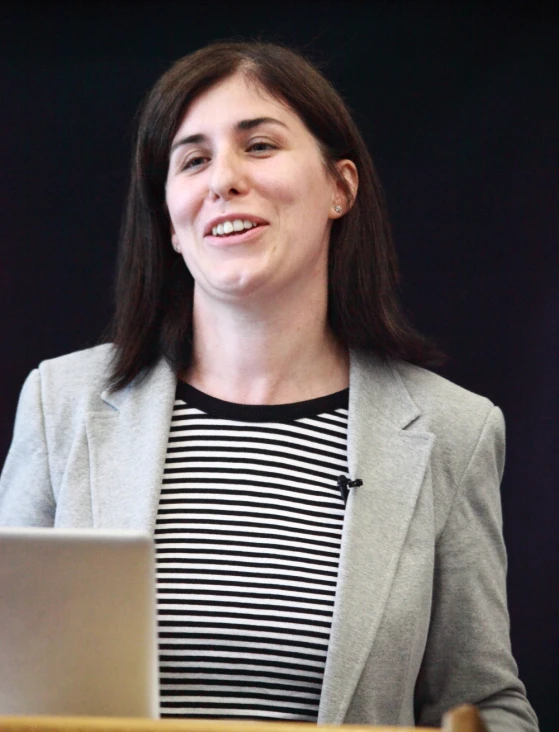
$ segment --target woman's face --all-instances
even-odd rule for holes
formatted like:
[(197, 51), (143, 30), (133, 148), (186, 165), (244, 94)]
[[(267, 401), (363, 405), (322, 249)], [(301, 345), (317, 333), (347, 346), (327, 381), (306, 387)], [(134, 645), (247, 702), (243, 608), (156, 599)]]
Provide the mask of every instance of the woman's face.
[[(347, 207), (340, 187), (327, 171), (316, 141), (293, 111), (258, 86), (248, 83), (241, 73), (221, 82), (198, 97), (189, 108), (172, 143), (166, 190), (173, 245), (182, 255), (196, 283), (197, 294), (227, 302), (282, 295), (293, 297), (301, 286), (326, 288), (328, 243), (332, 219), (342, 215)], [(335, 204), (343, 207), (342, 214), (334, 210)], [(354, 164), (345, 161), (342, 172)]]

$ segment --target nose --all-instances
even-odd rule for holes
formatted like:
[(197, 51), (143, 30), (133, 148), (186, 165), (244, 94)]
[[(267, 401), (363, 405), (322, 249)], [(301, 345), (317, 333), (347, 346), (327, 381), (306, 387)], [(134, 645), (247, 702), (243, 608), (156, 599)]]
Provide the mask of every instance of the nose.
[(248, 187), (244, 167), (238, 155), (232, 150), (225, 150), (215, 154), (211, 164), (211, 171), (209, 185), (210, 193), (214, 198), (228, 200), (245, 193)]

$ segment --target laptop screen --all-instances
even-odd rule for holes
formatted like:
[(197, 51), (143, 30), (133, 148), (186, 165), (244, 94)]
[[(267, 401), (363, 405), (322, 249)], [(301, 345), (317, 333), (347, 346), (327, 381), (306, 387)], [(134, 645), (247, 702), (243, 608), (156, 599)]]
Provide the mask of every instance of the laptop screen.
[(2, 667), (0, 678), (0, 714), (88, 715), (158, 717), (158, 687), (155, 582), (153, 540), (151, 536), (131, 531), (44, 529), (40, 528), (1, 528), (0, 533), (0, 656)]

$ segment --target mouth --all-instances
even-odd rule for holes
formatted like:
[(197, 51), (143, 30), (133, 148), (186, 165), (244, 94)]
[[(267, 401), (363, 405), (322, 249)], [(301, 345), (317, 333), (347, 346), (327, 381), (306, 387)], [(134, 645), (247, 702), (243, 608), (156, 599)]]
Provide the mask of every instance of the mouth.
[(264, 219), (244, 214), (235, 214), (237, 215), (222, 216), (212, 220), (208, 224), (204, 232), (204, 237), (213, 244), (220, 245), (241, 243), (252, 239), (261, 234), (268, 224)]
[(235, 231), (225, 234), (215, 234), (212, 232), (205, 236), (206, 241), (213, 246), (224, 247), (240, 244), (251, 241), (259, 237), (264, 230), (268, 228), (268, 224), (260, 224), (250, 227), (252, 228)]

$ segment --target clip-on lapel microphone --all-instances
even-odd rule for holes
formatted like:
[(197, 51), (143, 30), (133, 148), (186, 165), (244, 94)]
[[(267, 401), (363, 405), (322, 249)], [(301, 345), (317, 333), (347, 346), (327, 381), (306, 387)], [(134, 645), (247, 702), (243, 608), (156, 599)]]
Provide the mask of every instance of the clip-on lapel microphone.
[(341, 497), (345, 505), (346, 504), (349, 491), (349, 488), (358, 487), (363, 485), (363, 481), (360, 479), (351, 480), (345, 475), (343, 474), (338, 477), (337, 482)]

